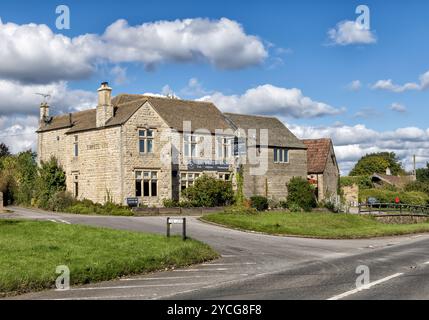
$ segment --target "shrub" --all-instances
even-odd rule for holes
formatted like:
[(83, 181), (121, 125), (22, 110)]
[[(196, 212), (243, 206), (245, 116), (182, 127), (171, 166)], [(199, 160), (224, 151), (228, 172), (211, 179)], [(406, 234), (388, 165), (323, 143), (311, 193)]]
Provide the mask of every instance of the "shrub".
[(63, 170), (56, 159), (57, 158), (51, 157), (49, 161), (41, 163), (38, 176), (36, 182), (37, 189), (36, 191), (37, 205), (42, 208), (47, 209), (49, 208), (49, 204), (50, 198), (58, 192), (65, 191), (66, 187), (66, 176)]
[(228, 214), (236, 214), (240, 215), (245, 214), (250, 215), (254, 215), (259, 213), (255, 208), (240, 206), (232, 206), (225, 210), (223, 213)]
[(250, 198), (252, 208), (254, 208), (258, 211), (263, 211), (267, 210), (269, 206), (268, 204), (268, 200), (266, 197), (260, 196), (254, 196)]
[(292, 212), (302, 212), (304, 211), (302, 207), (299, 205), (295, 203), (291, 203), (293, 204), (290, 204), (289, 209)]
[(193, 206), (204, 207), (212, 207), (229, 205), (234, 202), (234, 194), (231, 182), (222, 180), (204, 175), (203, 175), (195, 181), (193, 186), (190, 187), (183, 191), (183, 195)]
[(284, 209), (288, 209), (289, 207), (288, 202), (284, 200), (283, 200), (279, 202), (279, 206)]
[(316, 207), (316, 200), (313, 188), (305, 178), (299, 177), (293, 177), (288, 184), (288, 196), (287, 200), (289, 208), (293, 212), (292, 207), (299, 207), (305, 211), (311, 211), (312, 208)]
[(54, 211), (63, 211), (69, 207), (74, 206), (77, 202), (77, 200), (68, 192), (64, 191), (60, 191), (56, 193), (49, 199), (48, 203), (48, 207), (47, 209)]
[(177, 207), (179, 206), (179, 202), (176, 200), (168, 199), (164, 199), (163, 202), (163, 206), (166, 208), (172, 208)]

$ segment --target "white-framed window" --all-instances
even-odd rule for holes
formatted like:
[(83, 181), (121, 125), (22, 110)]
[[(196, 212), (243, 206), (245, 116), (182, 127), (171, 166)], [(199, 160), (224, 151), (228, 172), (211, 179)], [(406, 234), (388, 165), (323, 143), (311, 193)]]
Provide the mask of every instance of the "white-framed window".
[(136, 197), (158, 197), (158, 171), (148, 171), (140, 170), (135, 172), (135, 180), (136, 184), (135, 189), (135, 193)]
[(79, 148), (78, 137), (77, 135), (75, 136), (74, 137), (73, 151), (74, 157), (78, 157), (79, 155)]
[(220, 159), (225, 160), (231, 157), (232, 155), (233, 147), (233, 143), (234, 139), (232, 138), (218, 137), (216, 140), (217, 148), (216, 146), (216, 151), (217, 159)]
[(194, 135), (186, 134), (184, 136), (184, 156), (190, 158), (197, 158), (198, 156), (198, 137)]
[(231, 174), (229, 173), (219, 173), (218, 176), (220, 180), (229, 181), (230, 181), (231, 177)]
[(191, 186), (193, 186), (195, 181), (199, 178), (201, 174), (199, 173), (191, 172), (187, 172), (185, 173), (181, 173), (181, 178), (180, 182), (181, 188), (182, 191), (186, 189)]
[(274, 148), (274, 162), (277, 163), (289, 163), (289, 150), (286, 148)]
[(153, 153), (154, 145), (154, 130), (150, 129), (139, 129), (139, 152), (142, 153)]

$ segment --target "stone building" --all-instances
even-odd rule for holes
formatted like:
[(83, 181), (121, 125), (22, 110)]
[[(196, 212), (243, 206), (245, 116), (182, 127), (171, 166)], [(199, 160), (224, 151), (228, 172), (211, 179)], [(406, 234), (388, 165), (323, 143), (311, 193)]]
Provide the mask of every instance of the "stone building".
[(315, 187), (318, 201), (322, 201), (333, 196), (337, 196), (338, 192), (339, 176), (340, 176), (339, 169), (331, 139), (307, 139), (302, 142), (307, 146), (308, 172), (308, 179)]
[[(78, 199), (87, 199), (101, 203), (108, 201), (125, 204), (129, 198), (137, 198), (142, 205), (161, 206), (164, 199), (179, 199), (182, 190), (192, 185), (197, 178), (203, 174), (234, 181), (234, 175), (247, 151), (239, 153), (238, 149), (254, 150), (260, 163), (244, 162), (246, 196), (261, 194), (273, 198), (285, 198), (287, 194), (286, 182), (293, 176), (306, 176), (306, 147), (278, 120), (274, 118), (223, 114), (211, 103), (141, 95), (121, 94), (112, 99), (112, 89), (104, 82), (98, 90), (98, 104), (96, 108), (84, 111), (54, 116), (49, 116), (49, 106), (43, 103), (40, 108), (40, 126), (38, 130), (38, 161), (45, 161), (54, 155), (59, 161), (67, 175), (67, 189)], [(258, 137), (264, 128), (268, 130), (268, 143), (262, 144)], [(254, 127), (257, 134), (252, 134), (253, 144), (243, 138)], [(268, 169), (261, 172), (251, 172), (259, 167)], [(240, 139), (236, 136), (239, 129), (243, 134)]]

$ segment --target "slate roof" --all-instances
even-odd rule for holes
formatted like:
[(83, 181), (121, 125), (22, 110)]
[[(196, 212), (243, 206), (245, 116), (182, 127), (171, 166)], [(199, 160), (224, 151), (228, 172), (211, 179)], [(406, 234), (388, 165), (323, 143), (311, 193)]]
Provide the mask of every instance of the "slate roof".
[(248, 129), (257, 129), (257, 144), (259, 144), (259, 136), (260, 138), (259, 130), (264, 129), (268, 129), (269, 131), (268, 142), (269, 146), (287, 147), (290, 148), (306, 149), (306, 146), (278, 119), (274, 117), (263, 116), (249, 115), (238, 114), (230, 113), (225, 113), (226, 118), (227, 117), (239, 128), (246, 130), (246, 134)]
[(323, 173), (325, 170), (332, 144), (331, 139), (306, 139), (302, 142), (307, 146), (307, 159), (308, 173), (312, 173), (316, 174)]
[[(179, 131), (183, 131), (183, 121), (191, 121), (192, 130), (201, 129), (207, 129), (214, 134), (216, 129), (228, 129), (232, 127), (223, 114), (211, 103), (207, 102), (189, 101), (176, 99), (164, 98), (141, 95), (120, 94), (111, 100), (114, 107), (114, 116), (106, 123), (106, 127), (121, 125), (125, 123), (144, 103), (149, 102), (155, 110), (164, 120), (170, 127)], [(69, 128), (68, 133), (73, 133), (83, 131), (96, 129), (96, 108), (88, 110), (52, 117), (50, 121), (44, 124), (39, 128), (38, 132)]]

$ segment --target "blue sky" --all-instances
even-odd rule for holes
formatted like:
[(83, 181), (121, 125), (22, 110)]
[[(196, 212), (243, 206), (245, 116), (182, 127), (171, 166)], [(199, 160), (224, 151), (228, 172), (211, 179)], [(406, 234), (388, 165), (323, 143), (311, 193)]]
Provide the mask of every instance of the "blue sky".
[[(183, 60), (163, 51), (159, 62), (149, 65), (147, 58), (127, 58), (123, 56), (105, 57), (98, 53), (83, 57), (82, 64), (89, 64), (91, 70), (87, 72), (77, 71), (63, 78), (59, 72), (42, 80), (37, 77), (41, 70), (28, 70), (28, 79), (24, 70), (14, 70), (13, 62), (10, 67), (1, 66), (8, 63), (6, 59), (0, 59), (0, 98), (9, 93), (1, 88), (3, 78), (5, 87), (11, 82), (29, 86), (27, 93), (34, 88), (56, 92), (54, 112), (63, 112), (78, 106), (82, 108), (90, 106), (92, 94), (103, 80), (108, 80), (116, 93), (161, 93), (172, 92), (182, 98), (212, 100), (222, 109), (229, 111), (234, 101), (238, 106), (231, 111), (271, 114), (279, 117), (300, 137), (330, 136), (334, 141), (343, 172), (347, 172), (360, 155), (373, 151), (395, 151), (409, 169), (412, 154), (418, 154), (419, 167), (429, 160), (428, 144), (429, 132), (427, 122), (429, 114), (427, 103), (429, 95), (425, 82), (418, 78), (429, 70), (429, 43), (425, 38), (429, 25), (429, 3), (425, 1), (145, 1), (116, 1), (86, 1), (17, 1), (0, 4), (0, 14), (3, 24), (13, 23), (17, 29), (28, 24), (47, 25), (53, 34), (62, 34), (70, 40), (91, 33), (100, 38), (109, 26), (119, 19), (125, 19), (128, 24), (120, 29), (127, 31), (144, 23), (154, 25), (159, 21), (170, 22), (187, 19), (206, 19), (205, 26), (217, 25), (222, 17), (233, 23), (231, 32), (241, 25), (242, 37), (237, 37), (236, 44), (223, 48), (221, 44), (201, 43), (195, 56)], [(28, 97), (16, 113), (10, 105), (0, 105), (0, 136), (11, 135), (6, 141), (14, 144), (14, 151), (34, 145), (34, 137), (30, 136), (40, 99), (34, 95), (34, 108)], [(370, 8), (370, 30), (341, 45), (328, 35), (329, 30), (339, 30), (342, 22), (357, 20), (356, 7), (363, 4)], [(57, 30), (55, 9), (58, 4), (66, 4), (71, 10), (71, 30)], [(251, 42), (259, 44), (264, 52), (254, 56), (242, 49)], [(79, 52), (65, 53), (66, 60), (76, 59), (67, 70), (80, 68)], [(40, 64), (50, 70), (62, 67), (46, 62), (57, 58), (53, 52)], [(42, 39), (28, 44), (29, 56), (33, 47), (51, 40)], [(312, 103), (293, 104), (294, 97), (310, 99)], [(223, 67), (218, 64), (237, 57), (232, 67)], [(109, 49), (116, 48), (118, 40), (110, 40)], [(228, 41), (229, 29), (220, 35)], [(250, 61), (240, 65), (241, 55)], [(411, 82), (411, 90), (402, 86)], [(267, 97), (271, 92), (279, 98)], [(294, 88), (299, 89), (300, 93), (289, 91)], [(349, 86), (355, 80), (354, 90)], [(16, 41), (8, 37), (7, 43)], [(283, 101), (291, 95), (290, 102)], [(171, 45), (175, 38), (168, 38)], [(113, 37), (121, 38), (120, 32)], [(16, 46), (25, 46), (21, 41)]]

